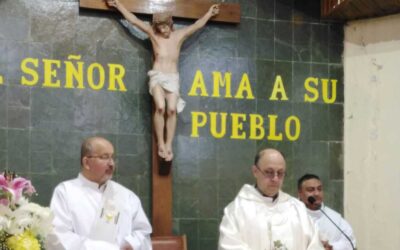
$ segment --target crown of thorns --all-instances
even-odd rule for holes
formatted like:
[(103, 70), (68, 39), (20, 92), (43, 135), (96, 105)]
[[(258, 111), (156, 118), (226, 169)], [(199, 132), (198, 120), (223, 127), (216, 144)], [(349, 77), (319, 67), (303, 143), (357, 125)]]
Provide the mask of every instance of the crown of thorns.
[(173, 23), (172, 18), (172, 14), (169, 12), (162, 12), (160, 13), (155, 13), (153, 14), (152, 23), (153, 25), (166, 24), (171, 25)]

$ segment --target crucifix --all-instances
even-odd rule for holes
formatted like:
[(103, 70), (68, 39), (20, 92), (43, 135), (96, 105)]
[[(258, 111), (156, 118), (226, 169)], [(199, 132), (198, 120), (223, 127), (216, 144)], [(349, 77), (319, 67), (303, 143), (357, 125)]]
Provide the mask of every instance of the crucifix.
[[(203, 26), (209, 19), (219, 22), (240, 23), (240, 4), (226, 3), (214, 4), (208, 0), (84, 0), (80, 0), (80, 7), (85, 8), (104, 10), (118, 10), (132, 24), (147, 34), (152, 42), (154, 55), (153, 69), (148, 74), (150, 78), (149, 89), (154, 101), (155, 107), (153, 119), (154, 126), (152, 139), (153, 143), (152, 150), (152, 214), (153, 236), (172, 236), (172, 176), (170, 171), (172, 164), (172, 144), (171, 129), (173, 138), (176, 123), (176, 116), (174, 112), (175, 120), (168, 120), (168, 114), (164, 115), (165, 103), (179, 111), (180, 105), (179, 85), (178, 64), (180, 47), (185, 39)], [(195, 23), (184, 28), (174, 31), (172, 24), (172, 16), (190, 19), (198, 19)], [(131, 13), (153, 14), (153, 20), (152, 25), (146, 24)], [(159, 110), (163, 111), (157, 116)]]

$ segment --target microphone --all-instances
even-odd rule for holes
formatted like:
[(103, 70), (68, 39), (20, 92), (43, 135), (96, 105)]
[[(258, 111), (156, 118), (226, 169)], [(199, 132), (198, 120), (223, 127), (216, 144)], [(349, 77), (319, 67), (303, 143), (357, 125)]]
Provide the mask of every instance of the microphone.
[[(316, 202), (316, 198), (312, 196), (309, 196), (307, 200), (308, 200), (308, 202), (312, 205)], [(317, 208), (319, 210), (321, 206), (320, 204)]]
[[(346, 238), (350, 243), (353, 250), (355, 250), (355, 248), (349, 236), (346, 235), (343, 231), (325, 212), (321, 209), (321, 205), (320, 205), (316, 208), (320, 211), (333, 223), (336, 227)], [(316, 199), (315, 197), (311, 196), (310, 195), (307, 199), (307, 200), (312, 206), (315, 203)]]

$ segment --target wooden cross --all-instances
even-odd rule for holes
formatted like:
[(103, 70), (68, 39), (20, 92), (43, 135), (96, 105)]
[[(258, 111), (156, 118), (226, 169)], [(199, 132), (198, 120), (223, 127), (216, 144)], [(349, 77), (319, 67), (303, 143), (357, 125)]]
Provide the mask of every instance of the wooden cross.
[[(209, 0), (119, 0), (129, 11), (139, 14), (151, 14), (159, 12), (164, 12), (166, 11), (171, 12), (173, 17), (176, 17), (190, 19), (197, 19), (203, 16), (207, 12), (209, 8), (215, 1), (213, 2)], [(240, 23), (240, 5), (235, 3), (220, 3), (220, 13), (215, 17), (210, 20), (213, 21), (231, 23)], [(114, 11), (116, 10), (107, 6), (104, 0), (80, 0), (80, 7), (83, 8), (103, 10), (110, 10)]]
[[(153, 130), (152, 145), (152, 214), (153, 236), (172, 236), (172, 182), (171, 165), (167, 166), (160, 166), (160, 164), (155, 136)], [(197, 19), (201, 17), (207, 12), (211, 5), (215, 3), (209, 0), (119, 0), (131, 12), (142, 14), (150, 14), (168, 11), (175, 17), (190, 19)], [(219, 14), (211, 19), (211, 21), (230, 23), (240, 23), (240, 5), (233, 3), (220, 3), (219, 10)], [(115, 8), (110, 8), (106, 5), (105, 0), (80, 0), (80, 8), (115, 11)]]

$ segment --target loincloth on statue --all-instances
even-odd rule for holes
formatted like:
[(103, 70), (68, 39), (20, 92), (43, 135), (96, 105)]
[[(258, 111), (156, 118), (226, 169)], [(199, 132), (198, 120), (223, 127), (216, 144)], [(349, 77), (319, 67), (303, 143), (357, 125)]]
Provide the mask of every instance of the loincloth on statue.
[(158, 71), (154, 70), (150, 70), (148, 73), (149, 79), (150, 77), (149, 84), (149, 92), (152, 96), (153, 95), (152, 90), (156, 85), (160, 85), (163, 89), (169, 92), (174, 93), (176, 94), (178, 98), (177, 105), (177, 111), (178, 113), (182, 111), (183, 110), (185, 106), (185, 101), (180, 97), (179, 88), (180, 90), (179, 79), (179, 73), (165, 73)]

